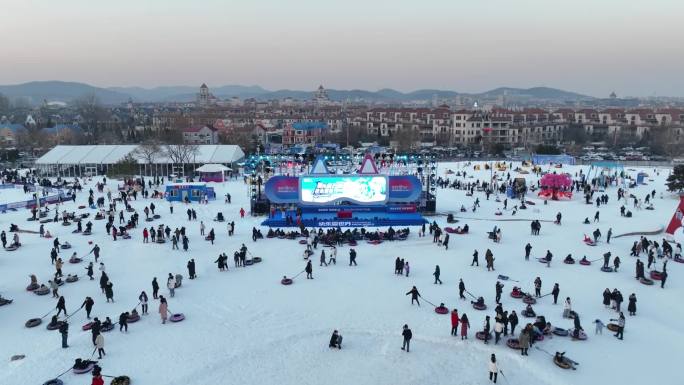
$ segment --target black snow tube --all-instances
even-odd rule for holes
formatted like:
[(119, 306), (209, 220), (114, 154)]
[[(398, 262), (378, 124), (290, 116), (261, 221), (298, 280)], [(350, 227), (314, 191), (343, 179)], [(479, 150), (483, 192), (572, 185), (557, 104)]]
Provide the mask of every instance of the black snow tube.
[(19, 247), (15, 245), (13, 245), (6, 247), (5, 250), (8, 251), (14, 251), (18, 249)]
[(148, 222), (153, 222), (154, 220), (154, 218), (146, 218), (145, 221)]
[(82, 235), (87, 236), (91, 235), (92, 233), (93, 232), (85, 231), (82, 233)]
[(523, 302), (527, 304), (536, 304), (536, 299), (534, 297), (530, 296), (526, 296), (523, 298)]
[(555, 327), (552, 331), (553, 334), (557, 336), (568, 336), (569, 333), (568, 330), (561, 328)]
[(0, 306), (4, 306), (5, 305), (10, 304), (14, 301), (11, 299), (7, 299), (3, 298), (1, 299), (0, 300)]
[(62, 248), (60, 249), (70, 249), (71, 247), (71, 245), (69, 244), (63, 244), (59, 246)]
[(82, 374), (87, 373), (93, 370), (95, 363), (90, 362), (85, 368), (78, 369), (74, 368), (72, 369), (73, 373), (78, 374)]
[(613, 268), (611, 267), (601, 267), (601, 271), (606, 272), (613, 272)]
[(69, 261), (69, 263), (73, 264), (77, 264), (83, 261), (82, 260), (82, 259), (77, 257), (75, 258), (71, 258), (67, 261)]
[(155, 242), (159, 244), (161, 244), (165, 243), (165, 239), (161, 238), (157, 238)]
[(111, 385), (130, 385), (131, 382), (129, 377), (127, 376), (118, 376), (111, 380)]
[(44, 385), (63, 385), (63, 381), (55, 378), (47, 381), (42, 384)]
[(138, 314), (132, 314), (127, 317), (127, 322), (130, 323), (134, 323), (140, 320), (140, 315)]
[(521, 313), (524, 317), (531, 318), (532, 318), (536, 317), (536, 313), (532, 311), (533, 312), (529, 312), (526, 310), (521, 311)]
[(281, 284), (284, 285), (291, 285), (293, 282), (293, 280), (289, 278), (285, 278), (281, 279)]
[(33, 319), (29, 319), (25, 324), (26, 327), (28, 328), (32, 328), (37, 326), (41, 324), (42, 322), (43, 321), (39, 318), (31, 318)]
[(245, 263), (243, 263), (247, 266), (249, 266), (253, 264), (253, 260), (249, 259), (251, 260), (245, 260)]
[(477, 310), (486, 310), (487, 308), (486, 304), (482, 304), (480, 305), (476, 303), (473, 303), (473, 308)]
[(262, 262), (262, 258), (260, 257), (255, 257), (253, 258), (252, 259), (253, 263), (258, 263)]
[(72, 283), (78, 281), (78, 276), (74, 275), (70, 276), (69, 276), (64, 280), (67, 282)]
[(35, 284), (31, 284), (26, 287), (26, 290), (29, 291), (34, 291), (40, 287), (36, 282)]
[[(480, 332), (476, 332), (476, 338), (479, 340), (484, 340), (485, 338), (485, 333), (482, 331), (478, 331)], [(491, 339), (491, 333), (489, 333), (489, 339)]]
[(519, 341), (519, 339), (515, 338), (511, 338), (506, 341), (506, 345), (510, 348), (515, 349), (521, 349)]
[(645, 285), (653, 285), (654, 283), (654, 281), (648, 278), (642, 277), (644, 278), (640, 278), (640, 282)]
[(49, 323), (46, 327), (47, 330), (56, 330), (60, 328), (63, 323), (63, 321), (57, 321), (57, 322), (53, 324), (54, 323)]
[(567, 264), (575, 264), (575, 260), (565, 260), (564, 258), (564, 263)]
[(162, 217), (158, 214), (156, 214), (152, 216), (154, 217), (152, 218), (156, 219), (160, 219)]
[(101, 327), (101, 331), (104, 332), (108, 332), (114, 329), (114, 324), (110, 324), (105, 326), (104, 325)]
[(564, 369), (571, 369), (572, 367), (572, 365), (564, 359), (561, 360), (557, 359), (554, 355), (553, 361), (556, 365)]
[(34, 290), (33, 293), (40, 296), (49, 294), (50, 290), (49, 288), (45, 287), (43, 288), (41, 290), (41, 288)]
[(62, 222), (63, 227), (64, 226), (68, 226), (71, 225), (71, 222), (65, 221), (67, 222)]

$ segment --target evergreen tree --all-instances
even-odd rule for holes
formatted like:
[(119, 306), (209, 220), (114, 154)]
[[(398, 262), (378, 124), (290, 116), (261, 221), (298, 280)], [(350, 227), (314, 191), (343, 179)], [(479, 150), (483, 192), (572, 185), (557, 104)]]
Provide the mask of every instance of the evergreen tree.
[(675, 166), (671, 175), (667, 179), (666, 184), (668, 188), (668, 191), (675, 192), (681, 192), (684, 188), (684, 164)]

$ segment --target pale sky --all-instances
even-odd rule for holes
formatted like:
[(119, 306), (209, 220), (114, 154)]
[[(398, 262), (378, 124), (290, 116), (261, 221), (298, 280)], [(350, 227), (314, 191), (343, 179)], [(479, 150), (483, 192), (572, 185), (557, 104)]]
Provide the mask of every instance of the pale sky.
[(79, 81), (98, 86), (130, 86), (193, 85), (257, 84), (271, 90), (284, 88), (312, 90), (320, 84), (333, 89), (367, 89), (392, 88), (407, 91), (428, 87), (474, 93), (501, 86), (525, 87), (548, 86), (604, 97), (614, 90), (621, 96), (684, 95), (684, 0), (261, 0), (1, 0), (0, 5), (0, 85), (37, 80)]

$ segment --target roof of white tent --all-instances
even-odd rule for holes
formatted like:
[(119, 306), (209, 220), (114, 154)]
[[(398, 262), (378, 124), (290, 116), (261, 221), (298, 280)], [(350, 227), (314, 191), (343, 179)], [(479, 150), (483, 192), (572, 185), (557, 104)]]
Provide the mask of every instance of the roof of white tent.
[(231, 169), (221, 164), (206, 164), (196, 169), (195, 171), (202, 172), (213, 173), (226, 171)]
[[(83, 145), (79, 146), (65, 145), (58, 145), (36, 160), (36, 165), (63, 164), (113, 164), (121, 160), (136, 150), (139, 145)], [(191, 163), (232, 163), (242, 159), (245, 155), (239, 146), (235, 145), (197, 145), (197, 154), (191, 159)], [(161, 154), (157, 158), (155, 164), (172, 163), (165, 155)], [(145, 163), (144, 159), (138, 159), (138, 163)]]

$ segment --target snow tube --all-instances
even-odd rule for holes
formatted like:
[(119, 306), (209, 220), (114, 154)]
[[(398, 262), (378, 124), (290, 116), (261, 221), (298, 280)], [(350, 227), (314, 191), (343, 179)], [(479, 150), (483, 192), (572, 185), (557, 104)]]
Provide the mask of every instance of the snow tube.
[[(485, 338), (485, 333), (482, 331), (478, 331), (480, 332), (476, 332), (476, 338), (479, 340), (484, 340)], [(491, 332), (489, 335), (489, 339), (491, 339)]]
[(156, 243), (161, 244), (165, 243), (165, 239), (161, 238), (157, 238), (155, 241)]
[(439, 314), (447, 314), (449, 311), (447, 307), (441, 306), (439, 306), (435, 308), (435, 312)]
[(92, 233), (93, 232), (85, 231), (82, 233), (82, 235), (87, 236), (91, 235)]
[(579, 264), (587, 266), (591, 265), (591, 261), (587, 260), (580, 260)]
[(130, 385), (130, 378), (127, 376), (118, 376), (111, 380), (111, 385)]
[(572, 330), (569, 330), (569, 333), (572, 338), (572, 340), (587, 340), (588, 337), (587, 336), (583, 331), (580, 331), (577, 338), (574, 337), (574, 329), (570, 329)]
[(5, 305), (10, 304), (14, 301), (11, 299), (7, 299), (3, 298), (1, 299), (0, 300), (0, 306), (4, 306)]
[(615, 323), (608, 323), (606, 326), (607, 329), (613, 332), (617, 332), (619, 328), (619, 325)]
[(158, 214), (154, 214), (153, 217), (155, 219), (159, 219), (162, 217)]
[(46, 287), (42, 288), (40, 288), (33, 291), (34, 294), (42, 296), (43, 295), (47, 295), (50, 291), (50, 289)]
[(523, 293), (520, 291), (511, 291), (510, 296), (517, 299), (522, 298), (524, 297)]
[(26, 219), (28, 220), (26, 221), (36, 221), (36, 218), (30, 217)]
[(149, 217), (144, 220), (147, 222), (153, 222), (154, 220), (153, 218), (149, 218)]
[(527, 310), (525, 310), (521, 311), (521, 313), (524, 317), (531, 318), (536, 317), (536, 313), (532, 312), (527, 312)]
[(527, 304), (534, 304), (536, 303), (536, 299), (534, 297), (530, 296), (526, 296), (523, 298), (523, 302)]
[(519, 339), (515, 338), (511, 338), (506, 341), (506, 345), (510, 348), (515, 349), (521, 349), (519, 341)]
[(82, 326), (82, 330), (84, 331), (91, 330), (94, 323), (93, 322), (89, 322), (87, 323)]
[(444, 231), (451, 234), (456, 233), (456, 229), (455, 229), (451, 227), (446, 227), (445, 226)]
[(62, 321), (57, 321), (57, 322), (53, 324), (54, 323), (49, 323), (46, 327), (47, 330), (56, 330), (60, 328), (63, 323)]
[(548, 263), (547, 259), (543, 258), (538, 258), (538, 261), (541, 263)]
[(169, 316), (169, 321), (174, 322), (179, 322), (184, 320), (185, 318), (184, 314), (182, 313), (175, 313), (177, 314), (173, 314), (170, 318)]
[(673, 260), (676, 262), (680, 263), (684, 263), (684, 258), (676, 257)]
[(42, 320), (39, 318), (31, 318), (33, 319), (29, 319), (25, 324), (25, 327), (30, 328), (36, 327), (42, 323)]
[(14, 251), (18, 249), (19, 247), (15, 245), (11, 245), (4, 249), (7, 251)]
[(561, 328), (555, 327), (552, 331), (553, 334), (557, 336), (568, 336), (569, 333), (568, 330)]
[(84, 205), (80, 205), (79, 204), (78, 209), (84, 209), (87, 207)]
[(358, 244), (356, 240), (350, 240), (349, 242), (349, 246), (357, 246)]
[(44, 224), (52, 222), (52, 219), (45, 219), (38, 221), (42, 224)]
[(248, 266), (253, 265), (253, 260), (245, 260), (244, 264), (246, 265), (244, 266)]
[(71, 247), (71, 245), (69, 244), (64, 244), (60, 245), (60, 248), (63, 249), (70, 249)]
[(281, 279), (281, 284), (284, 285), (291, 285), (293, 282), (293, 280), (289, 278), (285, 278)]
[(253, 257), (252, 259), (253, 263), (258, 263), (262, 262), (262, 258), (260, 257)]
[(40, 287), (37, 283), (35, 284), (31, 284), (26, 287), (26, 290), (29, 291), (33, 291), (39, 288)]
[(572, 367), (572, 365), (564, 359), (561, 360), (557, 359), (554, 355), (553, 361), (556, 365), (564, 369), (571, 369)]
[(82, 259), (77, 257), (75, 258), (71, 258), (69, 259), (69, 263), (76, 264), (82, 262)]
[(531, 205), (536, 205), (536, 203), (532, 201), (526, 200), (528, 201), (525, 201), (526, 204)]
[(307, 241), (305, 239), (301, 239), (300, 241), (299, 239), (299, 244), (305, 245), (306, 243), (307, 245)]
[(575, 260), (570, 260), (564, 259), (564, 263), (567, 264), (575, 264)]
[(63, 227), (64, 226), (68, 226), (71, 225), (71, 222), (65, 221), (67, 222), (62, 222)]
[(536, 341), (543, 341), (545, 337), (544, 336), (542, 333), (541, 335), (537, 335), (536, 337)]
[(58, 379), (55, 378), (47, 381), (42, 384), (45, 385), (62, 385), (64, 384), (62, 380)]
[(79, 369), (73, 368), (72, 370), (74, 374), (82, 374), (87, 373), (93, 370), (95, 363), (89, 363), (85, 368), (81, 368)]
[(654, 281), (650, 279), (643, 277), (645, 278), (640, 278), (640, 282), (645, 285), (653, 285), (654, 283)]
[(582, 241), (588, 246), (596, 246), (596, 242), (590, 241)]
[(110, 324), (108, 325), (103, 325), (101, 328), (101, 332), (108, 332), (114, 329), (114, 324)]
[(601, 267), (601, 271), (606, 272), (613, 272), (613, 268), (611, 267)]
[(483, 310), (487, 309), (487, 308), (486, 304), (482, 304), (480, 305), (476, 303), (475, 303), (472, 305), (474, 309), (479, 310)]
[(78, 281), (78, 276), (74, 275), (70, 276), (69, 276), (64, 280), (67, 282), (72, 283)]
[(82, 232), (77, 229), (76, 229), (71, 232), (75, 234), (78, 233)]
[(654, 280), (662, 280), (662, 273), (658, 271), (653, 270), (651, 271), (650, 272), (650, 278)]
[(130, 314), (127, 318), (127, 322), (130, 323), (134, 323), (140, 320), (140, 315), (138, 314)]
[(275, 238), (275, 235), (268, 235), (265, 237), (270, 239), (271, 238)]
[(367, 242), (368, 244), (377, 245), (383, 242), (382, 240), (368, 240)]

